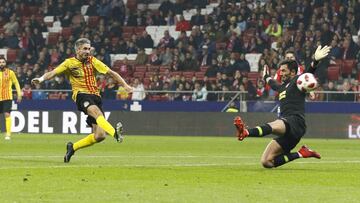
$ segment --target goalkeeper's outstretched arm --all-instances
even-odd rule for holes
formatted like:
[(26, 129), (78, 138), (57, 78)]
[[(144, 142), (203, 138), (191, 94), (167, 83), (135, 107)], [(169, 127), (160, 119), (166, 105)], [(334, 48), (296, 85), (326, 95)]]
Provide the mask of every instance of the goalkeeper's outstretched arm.
[(306, 72), (313, 73), (314, 73), (320, 61), (326, 57), (327, 57), (331, 49), (331, 47), (326, 45), (327, 46), (322, 47), (321, 45), (319, 46), (318, 46), (314, 54), (314, 60), (311, 65), (311, 67), (306, 70)]
[(278, 89), (279, 89), (281, 85), (275, 80), (271, 78), (270, 73), (269, 67), (266, 64), (263, 69), (263, 80), (270, 85), (270, 86), (274, 91), (278, 91)]

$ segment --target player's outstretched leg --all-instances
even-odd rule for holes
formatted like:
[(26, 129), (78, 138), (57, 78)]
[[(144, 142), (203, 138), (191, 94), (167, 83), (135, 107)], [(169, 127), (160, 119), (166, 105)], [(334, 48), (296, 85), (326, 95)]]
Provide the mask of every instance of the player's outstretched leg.
[(310, 149), (304, 145), (304, 146), (301, 147), (298, 152), (289, 153), (285, 153), (278, 156), (274, 158), (274, 167), (277, 167), (292, 161), (299, 158), (308, 158), (313, 157), (319, 159), (321, 158), (321, 155), (318, 153)]
[(124, 138), (123, 131), (123, 126), (121, 122), (118, 122), (116, 125), (116, 127), (114, 137), (116, 140), (116, 141), (120, 143), (123, 142)]
[(66, 163), (70, 162), (71, 157), (74, 155), (75, 151), (73, 147), (73, 143), (72, 142), (68, 142), (66, 148), (67, 151), (64, 157), (64, 163)]
[(234, 120), (234, 124), (237, 130), (236, 135), (238, 138), (238, 140), (242, 141), (244, 138), (249, 137), (262, 137), (268, 135), (272, 133), (272, 127), (267, 123), (261, 126), (257, 126), (254, 128), (246, 129), (245, 125), (240, 116), (236, 116)]
[(303, 145), (299, 150), (298, 152), (300, 157), (304, 158), (308, 158), (313, 157), (319, 159), (321, 158), (321, 155), (315, 151), (314, 151), (307, 147), (308, 146)]

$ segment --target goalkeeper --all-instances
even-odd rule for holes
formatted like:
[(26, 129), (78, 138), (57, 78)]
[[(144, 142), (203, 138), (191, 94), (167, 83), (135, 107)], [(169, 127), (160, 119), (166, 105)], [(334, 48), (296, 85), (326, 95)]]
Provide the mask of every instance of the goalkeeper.
[[(305, 158), (314, 157), (320, 159), (320, 154), (303, 145), (298, 152), (290, 152), (300, 141), (306, 131), (305, 117), (304, 113), (305, 105), (305, 93), (298, 89), (296, 83), (298, 77), (297, 73), (298, 65), (295, 60), (286, 60), (280, 63), (280, 74), (282, 83), (280, 84), (269, 76), (269, 68), (264, 66), (263, 76), (264, 80), (271, 86), (271, 88), (279, 93), (280, 111), (280, 117), (274, 121), (254, 128), (246, 129), (245, 124), (239, 116), (234, 119), (234, 124), (237, 131), (237, 136), (240, 141), (247, 137), (262, 137), (270, 134), (274, 134), (278, 136), (268, 144), (261, 158), (261, 164), (266, 168), (270, 168), (277, 167), (299, 158)], [(306, 71), (311, 73), (315, 72), (316, 67), (320, 60), (326, 57), (332, 47), (326, 46), (323, 47), (319, 46), (316, 50), (314, 56), (315, 61), (312, 68)]]

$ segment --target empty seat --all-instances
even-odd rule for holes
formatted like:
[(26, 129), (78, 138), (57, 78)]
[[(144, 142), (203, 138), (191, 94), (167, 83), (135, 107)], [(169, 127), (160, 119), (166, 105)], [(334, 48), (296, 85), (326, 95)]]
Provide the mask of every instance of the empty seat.
[(356, 67), (356, 61), (354, 60), (344, 60), (342, 64), (341, 71), (342, 74), (345, 75), (350, 75), (352, 73), (353, 69), (357, 68)]
[(135, 69), (136, 72), (146, 72), (147, 71), (147, 67), (142, 65), (138, 66), (136, 66)]
[(327, 70), (327, 72), (328, 80), (333, 81), (335, 81), (339, 79), (340, 73), (340, 66), (338, 66), (334, 65), (336, 66), (329, 66)]
[(68, 38), (72, 35), (72, 31), (71, 27), (63, 27), (61, 33), (65, 40), (66, 39), (70, 39)]
[(50, 32), (47, 39), (47, 44), (50, 45), (56, 45), (58, 40), (59, 33), (54, 33)]
[(17, 50), (15, 49), (8, 49), (7, 52), (7, 62), (16, 62), (17, 58)]

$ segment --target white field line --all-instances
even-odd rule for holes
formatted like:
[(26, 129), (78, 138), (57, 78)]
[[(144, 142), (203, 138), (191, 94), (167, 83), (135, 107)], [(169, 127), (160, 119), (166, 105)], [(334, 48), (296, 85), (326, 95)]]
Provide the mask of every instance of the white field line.
[[(243, 162), (241, 163), (184, 163), (162, 164), (128, 164), (106, 165), (89, 165), (91, 164), (76, 165), (69, 164), (44, 166), (2, 166), (1, 165), (0, 170), (15, 169), (36, 169), (59, 168), (94, 168), (119, 167), (136, 167), (143, 168), (147, 167), (151, 168), (168, 167), (201, 167), (224, 166), (242, 166), (247, 165), (245, 166), (254, 165), (260, 165), (260, 163), (256, 162)], [(318, 160), (320, 161), (295, 161), (291, 163), (294, 164), (360, 164), (360, 160), (356, 160), (334, 161), (324, 161)], [(75, 163), (76, 164), (76, 161), (74, 161)]]
[[(82, 158), (216, 158), (237, 159), (246, 159), (255, 158), (255, 156), (222, 156), (214, 155), (216, 156), (208, 155), (159, 155), (80, 155), (77, 157)], [(56, 155), (0, 155), (0, 159), (3, 158), (11, 159), (12, 158), (59, 158), (64, 156)]]

